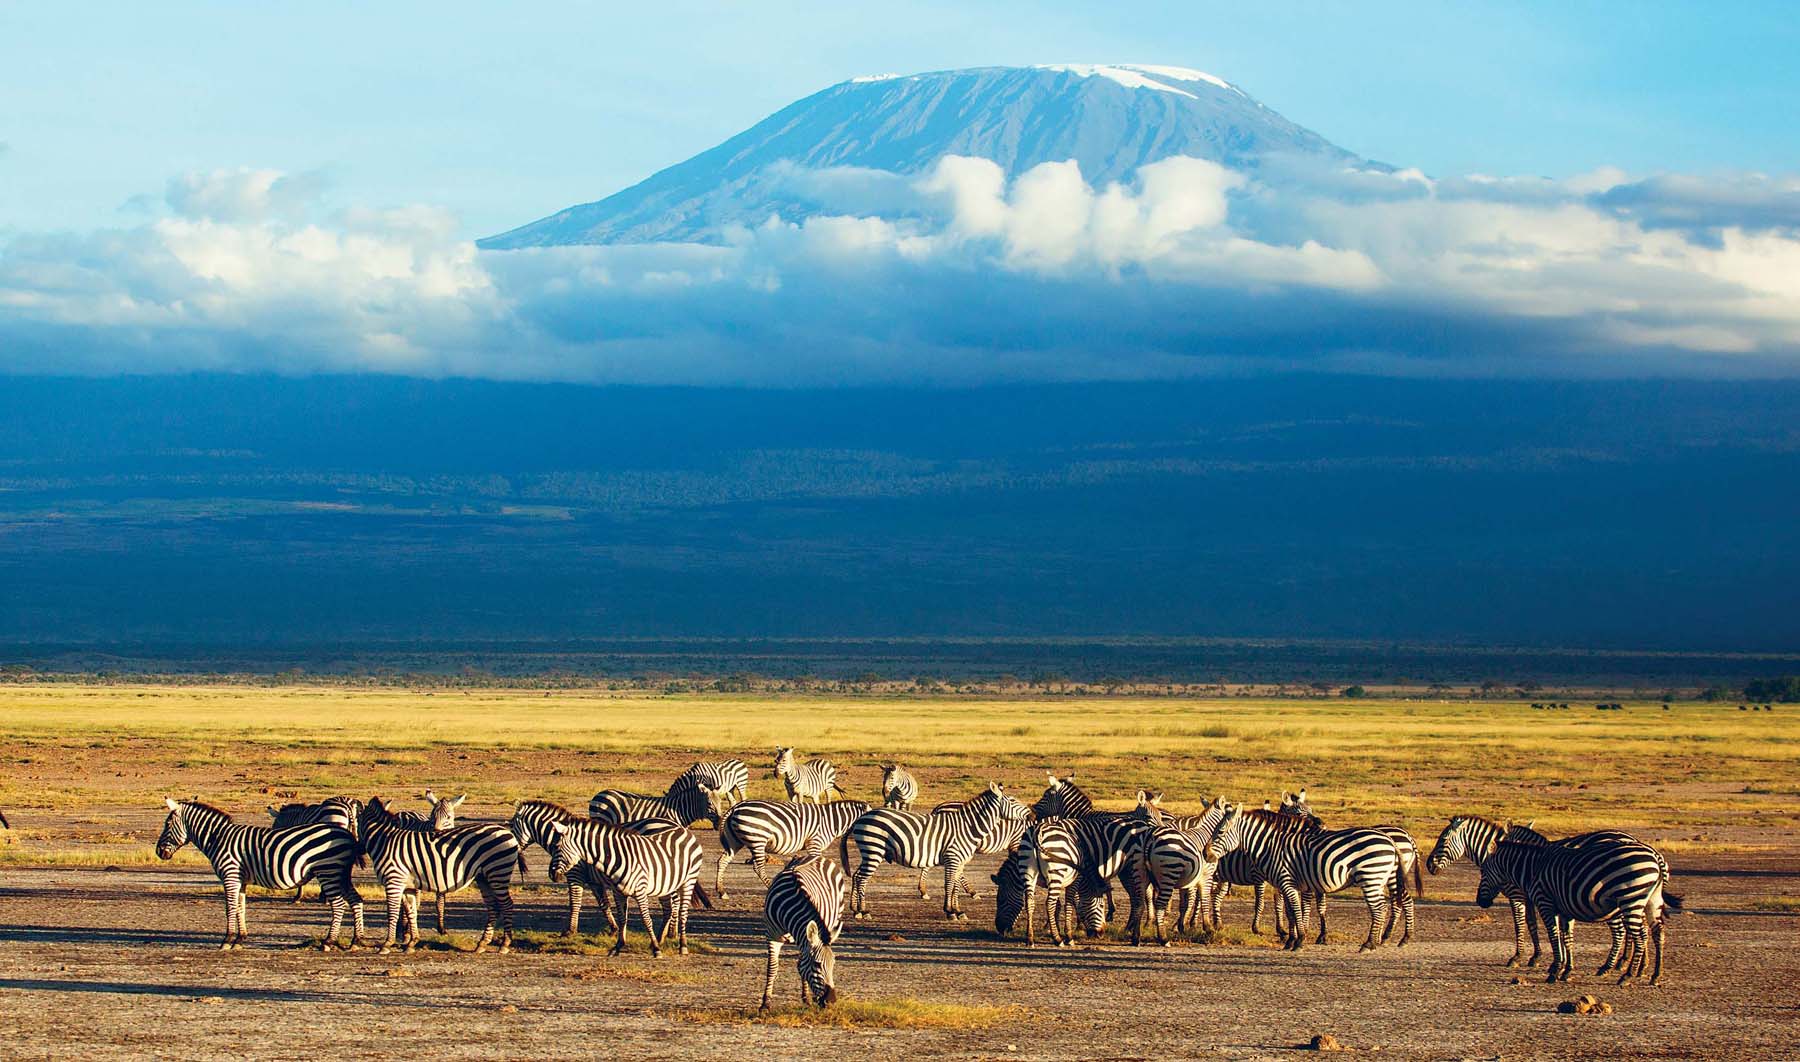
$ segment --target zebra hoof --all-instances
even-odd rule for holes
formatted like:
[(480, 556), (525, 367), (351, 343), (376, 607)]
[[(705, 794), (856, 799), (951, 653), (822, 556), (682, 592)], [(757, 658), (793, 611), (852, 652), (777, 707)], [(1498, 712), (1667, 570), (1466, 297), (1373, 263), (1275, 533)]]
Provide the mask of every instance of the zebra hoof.
[(1515, 955), (1505, 963), (1505, 968), (1518, 968), (1524, 965), (1522, 956)]
[(689, 950), (686, 945), (681, 945), (678, 949), (678, 955), (685, 956), (689, 954)]

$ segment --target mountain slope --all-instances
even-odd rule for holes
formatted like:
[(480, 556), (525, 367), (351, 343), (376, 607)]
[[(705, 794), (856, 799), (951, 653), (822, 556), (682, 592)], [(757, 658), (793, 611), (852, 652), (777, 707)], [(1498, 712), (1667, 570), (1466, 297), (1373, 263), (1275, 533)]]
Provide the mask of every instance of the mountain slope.
[(678, 240), (717, 242), (725, 226), (759, 224), (772, 214), (788, 219), (819, 211), (820, 189), (801, 175), (825, 167), (851, 167), (901, 175), (921, 173), (946, 154), (991, 158), (1011, 176), (1044, 162), (1075, 159), (1091, 184), (1122, 180), (1147, 163), (1173, 156), (1194, 156), (1253, 171), (1267, 155), (1307, 155), (1342, 164), (1365, 162), (1269, 109), (1235, 87), (1206, 73), (1174, 67), (1068, 66), (986, 68), (853, 79), (802, 99), (716, 147), (597, 202), (579, 205), (481, 242), (486, 249)]

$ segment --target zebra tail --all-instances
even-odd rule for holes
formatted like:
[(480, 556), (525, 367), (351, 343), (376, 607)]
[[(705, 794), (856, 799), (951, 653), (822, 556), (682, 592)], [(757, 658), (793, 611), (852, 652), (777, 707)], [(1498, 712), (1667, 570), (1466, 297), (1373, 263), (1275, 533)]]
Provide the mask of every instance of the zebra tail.
[(1421, 864), (1424, 860), (1415, 855), (1412, 868), (1412, 874), (1414, 881), (1414, 899), (1419, 898), (1423, 896), (1423, 883), (1420, 868)]
[(840, 848), (840, 865), (847, 873), (850, 869), (848, 850), (849, 838), (851, 830), (846, 829), (840, 836), (839, 840)]
[(713, 901), (702, 885), (697, 880), (694, 886), (694, 896), (705, 908), (710, 910), (715, 908)]
[(1677, 894), (1672, 893), (1665, 890), (1662, 895), (1667, 912), (1671, 914), (1680, 914), (1684, 909), (1684, 899)]
[(517, 849), (516, 860), (517, 868), (521, 875), (527, 874), (529, 870), (525, 855), (525, 850), (522, 845)]

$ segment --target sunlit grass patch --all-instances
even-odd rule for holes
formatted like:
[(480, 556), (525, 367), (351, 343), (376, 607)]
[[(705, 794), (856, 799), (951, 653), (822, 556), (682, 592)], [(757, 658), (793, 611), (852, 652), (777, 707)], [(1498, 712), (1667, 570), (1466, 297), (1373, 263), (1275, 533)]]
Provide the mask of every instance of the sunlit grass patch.
[(1751, 902), (1750, 909), (1759, 911), (1783, 913), (1800, 913), (1800, 896), (1776, 896), (1761, 899)]
[[(535, 930), (519, 930), (514, 933), (514, 950), (544, 954), (603, 956), (609, 955), (617, 936), (611, 932), (589, 933), (566, 936), (560, 933)], [(649, 936), (640, 932), (632, 932), (628, 938), (626, 948), (621, 954), (631, 956), (650, 956)], [(686, 942), (691, 954), (716, 954), (717, 948), (711, 944), (690, 934)], [(664, 952), (673, 952), (677, 941), (671, 933), (664, 941)]]
[(873, 1028), (908, 1028), (970, 1030), (1029, 1020), (1035, 1016), (1028, 1009), (1015, 1005), (998, 1006), (950, 1004), (901, 997), (882, 999), (843, 999), (825, 1008), (784, 1005), (759, 1014), (754, 1008), (684, 1008), (669, 1013), (677, 1020), (708, 1024), (756, 1023), (784, 1027)]

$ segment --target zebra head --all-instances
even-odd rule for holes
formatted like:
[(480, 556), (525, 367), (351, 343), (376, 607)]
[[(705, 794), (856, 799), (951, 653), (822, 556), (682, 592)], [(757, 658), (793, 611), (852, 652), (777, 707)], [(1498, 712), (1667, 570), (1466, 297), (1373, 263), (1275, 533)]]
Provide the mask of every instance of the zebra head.
[(1071, 773), (1060, 778), (1052, 772), (1046, 771), (1047, 786), (1040, 800), (1033, 805), (1031, 809), (1038, 820), (1062, 816), (1068, 811), (1068, 794), (1074, 787), (1075, 774)]
[(564, 828), (556, 836), (551, 852), (551, 858), (548, 868), (549, 881), (556, 882), (563, 881), (568, 872), (580, 861), (576, 843), (572, 836), (574, 831)]
[(178, 849), (190, 841), (189, 831), (182, 805), (171, 798), (164, 798), (168, 813), (156, 847), (156, 853), (160, 859), (166, 860), (171, 859)]
[(1283, 800), (1278, 810), (1280, 814), (1303, 817), (1317, 820), (1318, 816), (1313, 812), (1306, 800), (1306, 790), (1303, 786), (1297, 793), (1284, 793)]
[(455, 824), (456, 809), (466, 800), (466, 793), (452, 798), (439, 798), (428, 788), (422, 793), (423, 798), (432, 808), (429, 817), (430, 826), (434, 830), (446, 830), (452, 828)]
[(1450, 862), (1463, 857), (1469, 850), (1467, 834), (1470, 826), (1470, 820), (1460, 815), (1452, 818), (1440, 835), (1426, 862), (1426, 870), (1435, 876)]
[(810, 991), (814, 1002), (818, 1007), (823, 1008), (835, 1002), (838, 997), (834, 987), (835, 957), (831, 945), (823, 939), (818, 923), (816, 920), (807, 922), (803, 937), (799, 944), (798, 965), (800, 977)]
[(1521, 890), (1526, 887), (1530, 869), (1529, 864), (1536, 847), (1528, 842), (1502, 840), (1491, 855), (1480, 864), (1480, 878), (1476, 899), (1481, 908), (1491, 908), (1496, 896), (1512, 888)]
[(1203, 857), (1207, 863), (1216, 864), (1228, 853), (1236, 850), (1242, 844), (1242, 805), (1227, 805), (1224, 810), (1215, 829), (1204, 850)]
[(795, 760), (793, 747), (776, 747), (771, 778), (779, 778), (785, 775), (793, 773)]
[(1159, 825), (1164, 821), (1166, 814), (1161, 805), (1163, 792), (1141, 789), (1137, 792), (1134, 816)]
[(715, 831), (719, 830), (723, 819), (730, 811), (733, 805), (729, 789), (715, 789), (703, 781), (696, 781), (693, 788), (704, 798), (705, 809), (700, 816), (708, 820)]

